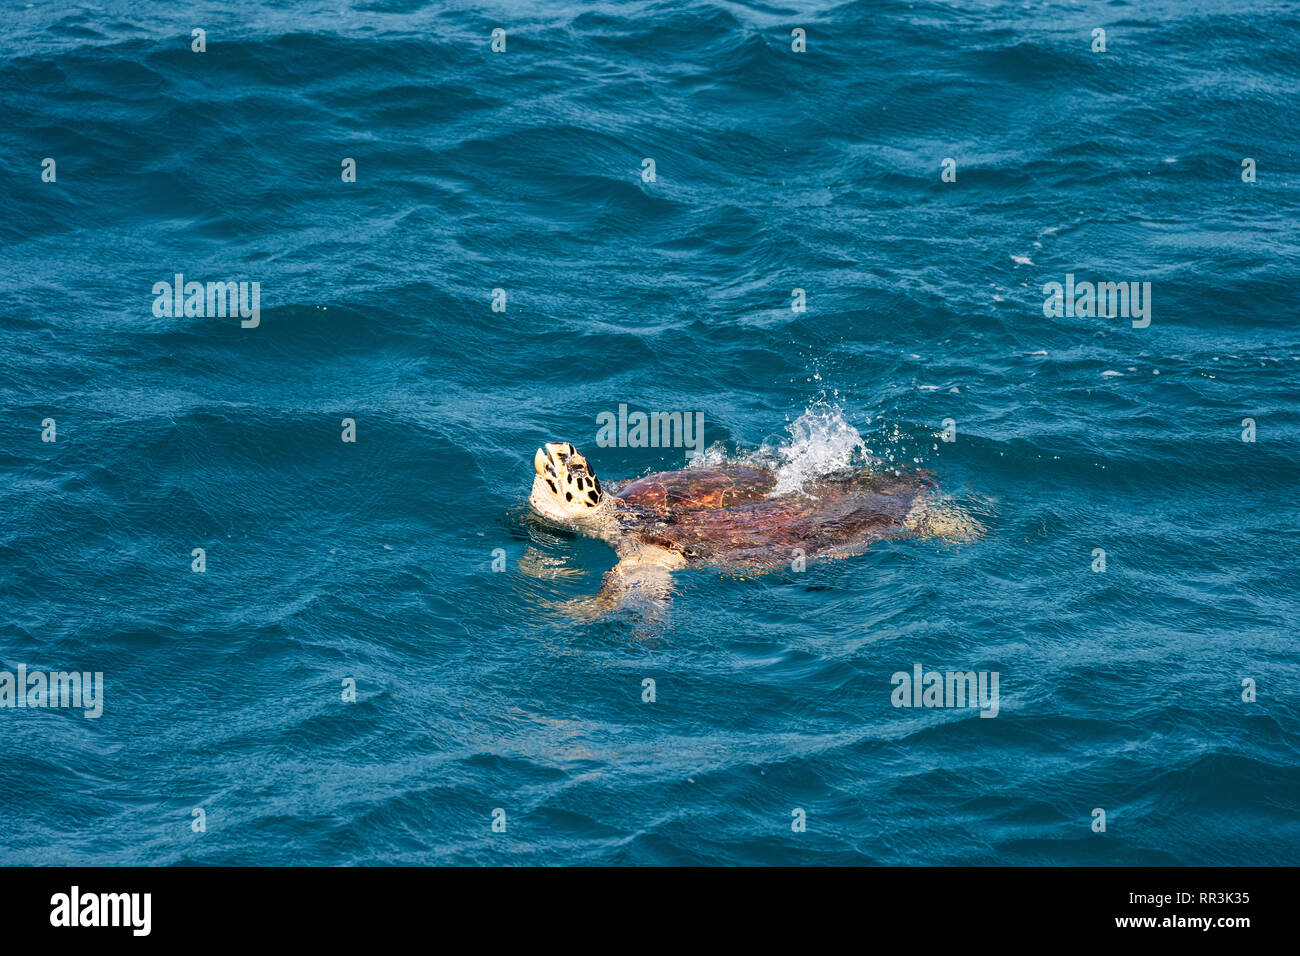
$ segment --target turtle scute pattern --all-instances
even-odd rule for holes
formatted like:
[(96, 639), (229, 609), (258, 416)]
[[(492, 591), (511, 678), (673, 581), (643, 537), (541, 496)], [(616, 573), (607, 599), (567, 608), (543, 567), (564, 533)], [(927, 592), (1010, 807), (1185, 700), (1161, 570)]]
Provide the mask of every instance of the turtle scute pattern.
[(774, 569), (789, 565), (796, 549), (809, 558), (845, 557), (863, 552), (875, 541), (906, 536), (904, 520), (917, 497), (933, 489), (935, 483), (927, 472), (914, 472), (896, 475), (863, 471), (810, 484), (800, 496), (769, 496), (775, 481), (771, 473), (748, 469), (742, 476), (735, 471), (686, 471), (647, 476), (625, 487), (619, 494), (617, 513), (623, 532), (643, 542), (677, 552), (689, 561), (734, 569)]
[(727, 469), (691, 469), (653, 474), (634, 481), (619, 490), (617, 497), (629, 507), (665, 511), (691, 511), (721, 509), (758, 501), (767, 497), (775, 485), (776, 478), (770, 471), (744, 466), (734, 466)]

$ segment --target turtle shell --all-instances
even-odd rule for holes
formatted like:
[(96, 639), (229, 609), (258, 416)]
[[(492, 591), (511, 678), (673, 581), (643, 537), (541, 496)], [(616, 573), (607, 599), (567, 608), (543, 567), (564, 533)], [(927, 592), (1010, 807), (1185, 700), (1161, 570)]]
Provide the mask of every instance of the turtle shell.
[(775, 476), (770, 471), (744, 466), (735, 466), (724, 469), (690, 469), (652, 474), (629, 483), (617, 492), (617, 498), (630, 507), (656, 511), (693, 511), (722, 509), (759, 501), (769, 495), (776, 482)]
[(770, 473), (740, 474), (734, 468), (718, 473), (701, 470), (697, 479), (694, 470), (647, 476), (619, 491), (616, 512), (622, 532), (641, 542), (677, 552), (690, 562), (734, 569), (773, 569), (789, 565), (793, 557), (836, 558), (863, 553), (876, 541), (908, 536), (907, 515), (916, 501), (936, 487), (929, 472), (914, 472), (897, 475), (862, 471), (810, 484), (797, 496), (768, 496), (776, 481)]

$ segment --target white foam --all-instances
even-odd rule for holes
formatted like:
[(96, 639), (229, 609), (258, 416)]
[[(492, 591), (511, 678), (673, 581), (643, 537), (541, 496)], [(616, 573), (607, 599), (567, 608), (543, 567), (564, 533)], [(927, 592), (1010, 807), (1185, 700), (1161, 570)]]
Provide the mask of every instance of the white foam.
[(729, 458), (725, 444), (720, 441), (716, 441), (702, 452), (691, 459), (686, 467), (699, 468), (715, 468), (726, 463)]
[(845, 418), (841, 408), (819, 401), (809, 406), (801, 416), (787, 426), (789, 440), (766, 445), (763, 452), (775, 467), (777, 479), (773, 494), (786, 494), (800, 490), (809, 482), (851, 468), (861, 468), (869, 462), (869, 456), (861, 435)]

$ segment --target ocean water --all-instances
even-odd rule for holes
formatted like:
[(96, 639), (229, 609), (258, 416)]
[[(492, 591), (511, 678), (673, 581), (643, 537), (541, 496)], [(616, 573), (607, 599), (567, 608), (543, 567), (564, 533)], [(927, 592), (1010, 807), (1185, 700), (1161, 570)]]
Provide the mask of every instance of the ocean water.
[[(6, 3), (0, 44), (0, 670), (102, 672), (102, 710), (0, 707), (0, 864), (1300, 864), (1300, 507), (1300, 201), (1300, 10), (1288, 2), (455, 3), (169, 2)], [(544, 526), (526, 508), (536, 447), (570, 440), (608, 482), (686, 465), (686, 448), (599, 446), (597, 418), (620, 408), (703, 415), (705, 460), (762, 454), (782, 463), (786, 492), (847, 463), (932, 470), (960, 533), (884, 542), (858, 558), (755, 577), (684, 570), (663, 618), (585, 612), (616, 556), (605, 544)], [(996, 671), (999, 709), (895, 706), (893, 674)], [(258, 282), (257, 317), (173, 314), (153, 290), (179, 273), (189, 281)], [(1047, 314), (1045, 288), (1073, 281), (1138, 283), (1147, 317)]]

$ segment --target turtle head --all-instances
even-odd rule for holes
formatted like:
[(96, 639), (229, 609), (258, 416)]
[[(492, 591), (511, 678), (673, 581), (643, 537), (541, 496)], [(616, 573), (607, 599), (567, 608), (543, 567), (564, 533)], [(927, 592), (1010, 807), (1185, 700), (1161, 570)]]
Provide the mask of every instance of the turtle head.
[(577, 452), (573, 445), (565, 442), (551, 442), (538, 449), (534, 457), (535, 477), (529, 503), (542, 516), (564, 524), (583, 521), (602, 511), (601, 507), (606, 497), (599, 481), (583, 456)]

